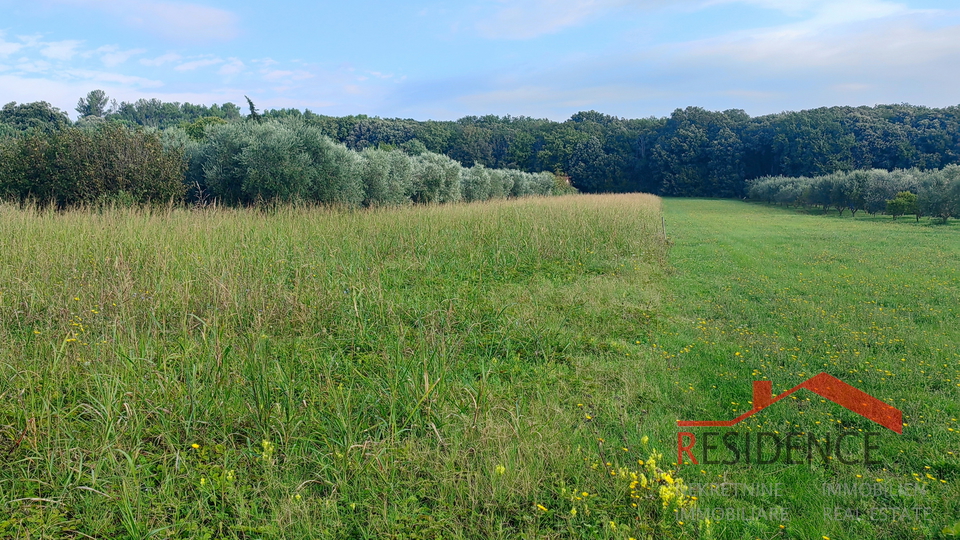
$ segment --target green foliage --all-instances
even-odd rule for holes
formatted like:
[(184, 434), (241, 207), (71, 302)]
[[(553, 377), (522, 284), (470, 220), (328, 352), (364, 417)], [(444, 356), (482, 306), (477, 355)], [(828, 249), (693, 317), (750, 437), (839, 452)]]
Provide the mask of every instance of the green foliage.
[(933, 216), (945, 223), (951, 217), (960, 217), (960, 166), (952, 165), (940, 170), (921, 171), (916, 169), (887, 171), (880, 170), (841, 172), (814, 178), (763, 177), (749, 183), (748, 197), (765, 202), (801, 206), (819, 206), (824, 209), (833, 208), (842, 216), (847, 208), (854, 216), (860, 209), (872, 214), (884, 212), (895, 217), (908, 214), (916, 215), (918, 222), (921, 216)]
[(248, 119), (259, 123), (262, 122), (262, 118), (254, 104), (250, 98), (246, 96), (244, 96), (247, 101), (249, 108), (249, 114)]
[(360, 159), (358, 154), (324, 136), (315, 128), (301, 125), (298, 129), (307, 152), (311, 157), (317, 176), (311, 194), (312, 200), (327, 204), (335, 204), (357, 206), (364, 200), (364, 188), (363, 181), (358, 173), (358, 168)]
[(208, 137), (197, 153), (204, 179), (203, 184), (213, 196), (228, 204), (247, 205), (265, 201), (290, 201), (301, 200), (332, 204), (359, 205), (364, 196), (362, 179), (357, 169), (359, 158), (356, 154), (320, 135), (317, 129), (298, 123), (269, 121), (226, 124), (207, 128)]
[(52, 131), (64, 128), (70, 125), (70, 121), (66, 113), (44, 101), (40, 101), (18, 105), (14, 102), (7, 103), (0, 111), (0, 124), (4, 124), (18, 131), (36, 130), (43, 131)]
[(197, 150), (186, 150), (191, 157), (189, 184), (209, 190), (210, 195), (228, 204), (248, 205), (263, 201), (284, 201), (299, 200), (329, 204), (376, 206), (434, 202), (476, 201), (513, 196), (550, 195), (553, 188), (552, 175), (537, 175), (515, 171), (490, 170), (480, 165), (467, 170), (448, 157), (427, 152), (412, 156), (400, 151), (369, 147), (360, 152), (355, 152), (323, 135), (317, 127), (297, 119), (216, 125), (206, 129), (207, 139), (199, 142)]
[(886, 202), (886, 213), (890, 215), (895, 219), (899, 216), (909, 214), (918, 214), (919, 210), (917, 204), (917, 195), (908, 191), (897, 192), (896, 197)]
[(128, 201), (142, 204), (181, 201), (184, 195), (183, 175), (185, 164), (182, 151), (165, 148), (158, 133), (128, 128), (118, 124), (106, 123), (89, 128), (66, 128), (50, 133), (34, 132), (0, 144), (0, 197), (22, 201), (33, 200), (44, 204), (53, 203), (60, 207), (106, 201)]
[(220, 117), (212, 116), (207, 116), (196, 119), (192, 122), (184, 122), (179, 125), (193, 140), (201, 141), (206, 138), (206, 130), (207, 126), (227, 124), (227, 121)]
[[(263, 115), (274, 118), (296, 117), (320, 128), (323, 133), (355, 150), (386, 144), (398, 147), (416, 139), (429, 151), (445, 154), (468, 166), (481, 164), (490, 169), (516, 168), (528, 172), (549, 170), (569, 174), (573, 186), (585, 192), (641, 191), (680, 196), (743, 197), (749, 180), (766, 176), (817, 177), (849, 170), (935, 168), (960, 161), (960, 108), (933, 109), (904, 105), (870, 107), (834, 107), (751, 118), (741, 110), (713, 112), (696, 107), (676, 110), (669, 118), (628, 120), (590, 111), (575, 114), (564, 123), (521, 117), (467, 117), (451, 122), (372, 118), (362, 115), (337, 118), (292, 110), (268, 111)], [(881, 212), (888, 197), (877, 202)]]
[(459, 163), (445, 156), (432, 153), (424, 153), (413, 158), (413, 182), (412, 201), (426, 203), (449, 203), (463, 200), (462, 169)]
[[(642, 191), (677, 196), (744, 197), (752, 179), (775, 176), (812, 178), (859, 170), (936, 169), (960, 162), (960, 106), (937, 109), (900, 104), (871, 107), (835, 107), (751, 117), (739, 109), (715, 112), (696, 107), (675, 110), (668, 118), (623, 119), (593, 111), (579, 112), (563, 123), (526, 117), (472, 116), (446, 122), (365, 116), (330, 117), (295, 109), (258, 111), (252, 106), (250, 120), (299, 120), (352, 150), (399, 148), (410, 155), (443, 154), (470, 168), (477, 164), (492, 169), (515, 169), (527, 172), (551, 171), (568, 175), (574, 188), (586, 192)], [(207, 116), (230, 122), (241, 120), (240, 108), (231, 103), (209, 106), (141, 99), (133, 103), (122, 103), (106, 114), (106, 119), (162, 129), (180, 125), (185, 127)], [(882, 213), (889, 196), (851, 207)], [(191, 136), (200, 138), (203, 128), (189, 129)], [(818, 201), (824, 193), (807, 193)]]
[(548, 192), (551, 191), (556, 194), (573, 194), (578, 192), (578, 190), (572, 186), (569, 177), (561, 174), (540, 173), (539, 183), (540, 187), (540, 190), (544, 190), (547, 182), (552, 182), (552, 188), (549, 188)]
[(104, 117), (108, 112), (107, 108), (109, 104), (109, 98), (103, 90), (96, 89), (89, 92), (86, 97), (79, 100), (75, 109), (81, 118), (89, 116), (96, 117)]
[(932, 172), (921, 177), (918, 185), (917, 198), (917, 203), (920, 213), (938, 218), (945, 224), (950, 217), (960, 217), (960, 165), (950, 165), (939, 171)]
[(0, 123), (0, 141), (7, 138), (12, 137), (19, 134), (19, 130), (8, 124)]
[(193, 122), (203, 117), (216, 117), (228, 121), (237, 121), (241, 119), (240, 108), (235, 104), (228, 102), (221, 105), (216, 104), (209, 106), (175, 102), (163, 102), (158, 99), (140, 99), (133, 103), (122, 102), (106, 115), (106, 119), (133, 125), (163, 129)]
[(468, 169), (464, 169), (461, 174), (462, 180), (462, 192), (464, 200), (468, 202), (485, 200), (491, 197), (491, 174), (482, 164), (478, 164)]
[(364, 186), (365, 195), (364, 206), (399, 205), (411, 202), (414, 186), (414, 161), (400, 152), (366, 148), (360, 155), (361, 161), (359, 166)]
[(414, 138), (400, 144), (399, 148), (409, 155), (414, 156), (422, 155), (428, 151), (426, 147), (422, 142), (415, 138)]
[(744, 175), (742, 159), (743, 145), (738, 135), (733, 131), (745, 116), (741, 111), (729, 111), (722, 113), (712, 113), (697, 107), (690, 107), (684, 110), (677, 110), (671, 115), (653, 150), (653, 157), (657, 164), (657, 173), (660, 177), (661, 191), (664, 195), (741, 197)]

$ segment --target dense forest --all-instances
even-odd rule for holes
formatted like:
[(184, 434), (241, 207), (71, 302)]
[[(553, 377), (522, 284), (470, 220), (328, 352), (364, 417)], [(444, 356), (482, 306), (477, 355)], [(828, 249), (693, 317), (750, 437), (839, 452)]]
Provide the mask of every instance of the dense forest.
[[(332, 117), (294, 109), (270, 110), (258, 113), (250, 102), (250, 113), (242, 116), (240, 107), (231, 103), (209, 106), (142, 100), (131, 103), (112, 103), (102, 91), (93, 91), (78, 102), (79, 125), (101, 122), (166, 130), (182, 130), (195, 139), (203, 139), (210, 127), (244, 120), (296, 122), (354, 150), (400, 150), (410, 155), (441, 154), (467, 167), (482, 165), (488, 169), (516, 169), (527, 172), (550, 171), (569, 178), (573, 186), (584, 192), (642, 191), (671, 196), (746, 197), (750, 180), (768, 176), (813, 177), (854, 170), (937, 169), (960, 162), (960, 107), (930, 108), (905, 104), (868, 107), (834, 107), (753, 117), (740, 110), (713, 112), (696, 107), (675, 110), (668, 118), (624, 119), (591, 111), (578, 113), (563, 122), (523, 117), (499, 116), (465, 117), (455, 121), (421, 121), (363, 116)], [(27, 129), (59, 129), (71, 124), (65, 114), (41, 102), (21, 105), (7, 104), (0, 113), (0, 137)]]

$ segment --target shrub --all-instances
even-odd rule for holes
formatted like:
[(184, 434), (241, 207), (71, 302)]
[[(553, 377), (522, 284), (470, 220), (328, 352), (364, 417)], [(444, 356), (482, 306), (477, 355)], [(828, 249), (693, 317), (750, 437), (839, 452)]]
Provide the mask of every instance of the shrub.
[(311, 157), (315, 180), (310, 197), (313, 201), (330, 204), (360, 205), (364, 199), (364, 188), (362, 178), (358, 172), (360, 161), (358, 153), (347, 149), (344, 145), (334, 142), (322, 135), (318, 129), (304, 126), (298, 130), (306, 152)]
[(400, 152), (375, 149), (371, 147), (364, 150), (360, 153), (359, 173), (362, 179), (365, 192), (364, 205), (368, 206), (391, 205), (398, 205), (409, 203), (413, 188), (413, 163), (406, 155)]
[(166, 147), (157, 132), (129, 128), (111, 123), (102, 123), (88, 128), (73, 127), (50, 132), (35, 131), (4, 143), (0, 149), (0, 195), (22, 201), (30, 199), (63, 207), (80, 203), (111, 200), (117, 198), (142, 204), (183, 200), (185, 189), (183, 180), (186, 163), (181, 149)]
[(895, 219), (899, 216), (907, 214), (918, 214), (917, 203), (917, 195), (908, 191), (898, 192), (895, 198), (887, 201), (886, 206), (886, 213), (891, 215)]
[(489, 171), (480, 163), (468, 169), (464, 169), (461, 175), (462, 187), (464, 200), (469, 202), (486, 200), (490, 197), (491, 191), (490, 185), (491, 183)]

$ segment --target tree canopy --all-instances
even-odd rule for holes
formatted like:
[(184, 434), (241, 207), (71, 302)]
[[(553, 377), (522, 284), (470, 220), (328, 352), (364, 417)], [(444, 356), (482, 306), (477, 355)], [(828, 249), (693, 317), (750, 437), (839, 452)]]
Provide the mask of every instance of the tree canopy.
[[(547, 171), (570, 177), (573, 186), (584, 192), (619, 192), (640, 191), (675, 196), (745, 197), (750, 180), (768, 176), (811, 177), (856, 170), (937, 169), (960, 163), (960, 107), (932, 108), (903, 104), (868, 107), (833, 107), (752, 117), (741, 110), (709, 111), (699, 107), (678, 108), (667, 118), (626, 119), (593, 111), (578, 112), (563, 122), (519, 116), (468, 116), (455, 121), (416, 120), (358, 115), (338, 117), (317, 114), (309, 110), (281, 109), (258, 111), (250, 98), (244, 97), (251, 110), (247, 118), (261, 122), (294, 119), (350, 149), (402, 149), (410, 155), (427, 152), (443, 155), (469, 168), (479, 164), (488, 169), (514, 169), (532, 173)], [(245, 118), (234, 103), (208, 106), (148, 99), (109, 105), (105, 92), (96, 89), (80, 100), (77, 109), (82, 117), (160, 129), (183, 127), (196, 141), (206, 138), (207, 127), (222, 122), (233, 123)], [(71, 124), (65, 114), (44, 101), (20, 105), (9, 103), (0, 114), (0, 137), (28, 129), (59, 129)]]

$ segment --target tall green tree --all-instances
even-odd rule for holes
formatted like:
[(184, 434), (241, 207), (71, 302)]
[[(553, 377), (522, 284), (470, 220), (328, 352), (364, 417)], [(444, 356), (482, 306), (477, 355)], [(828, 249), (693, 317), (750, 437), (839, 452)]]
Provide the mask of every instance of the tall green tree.
[(90, 116), (102, 118), (108, 113), (109, 98), (103, 90), (97, 89), (89, 92), (84, 98), (80, 98), (75, 109), (81, 118)]

